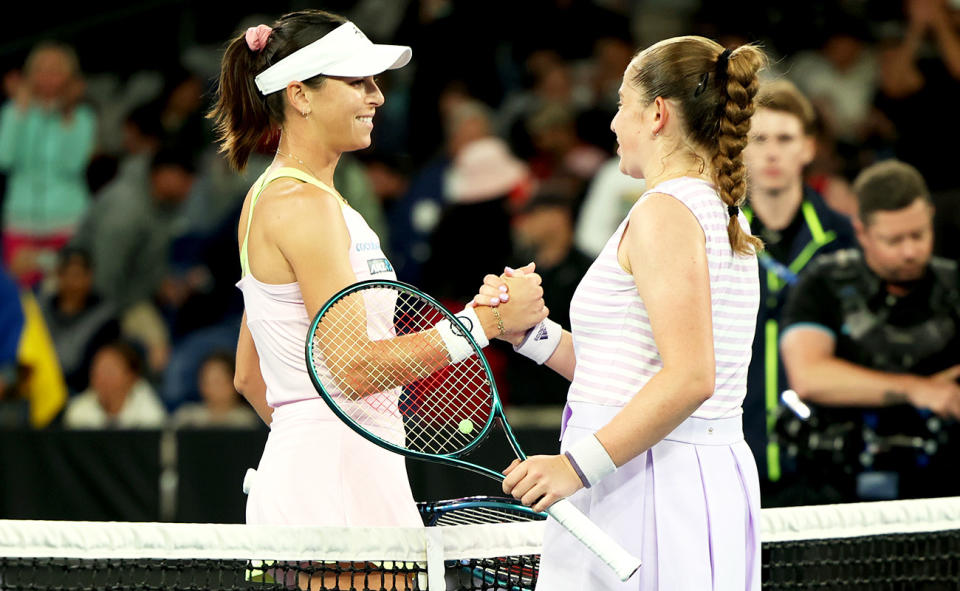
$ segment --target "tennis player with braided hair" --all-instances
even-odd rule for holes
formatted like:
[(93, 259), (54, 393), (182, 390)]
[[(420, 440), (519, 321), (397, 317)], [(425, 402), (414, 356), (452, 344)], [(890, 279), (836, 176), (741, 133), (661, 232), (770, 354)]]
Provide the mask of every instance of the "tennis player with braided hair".
[[(756, 463), (742, 435), (741, 415), (759, 298), (756, 252), (762, 247), (738, 209), (745, 199), (745, 173), (742, 158), (765, 54), (749, 44), (731, 51), (708, 39), (688, 36), (664, 40), (637, 54), (627, 68), (620, 90), (620, 108), (611, 125), (619, 143), (620, 170), (634, 177), (646, 177), (648, 189), (614, 233), (577, 288), (571, 304), (572, 335), (548, 319), (525, 334), (507, 335), (517, 351), (571, 379), (562, 433), (561, 456), (535, 456), (507, 467), (503, 490), (538, 510), (565, 496), (644, 563), (635, 578), (623, 584), (555, 522), (548, 522), (537, 590), (751, 590), (760, 588), (759, 487)], [(501, 289), (502, 278), (489, 275), (475, 301), (486, 306)]]
[[(372, 76), (404, 65), (411, 59), (410, 47), (373, 44), (355, 25), (338, 16), (310, 9), (285, 15), (272, 26), (253, 27), (231, 41), (224, 54), (217, 103), (209, 116), (215, 120), (225, 154), (235, 169), (243, 170), (252, 151), (270, 134), (281, 131), (275, 160), (248, 192), (237, 231), (243, 275), (238, 285), (244, 295), (245, 313), (238, 343), (236, 385), (272, 429), (248, 496), (247, 523), (340, 526), (422, 526), (410, 489), (402, 456), (381, 449), (346, 427), (323, 402), (310, 381), (303, 352), (310, 322), (331, 295), (360, 279), (395, 279), (393, 269), (381, 250), (379, 238), (333, 186), (333, 174), (341, 153), (370, 146), (375, 112), (385, 100)], [(499, 319), (505, 329), (528, 328), (547, 317), (537, 280), (511, 284), (521, 294), (514, 308), (504, 307)], [(467, 308), (460, 315), (479, 344), (501, 331), (493, 310)], [(390, 337), (394, 327), (367, 325), (370, 339)], [(367, 312), (394, 303), (366, 302)], [(453, 330), (439, 325), (434, 330)]]

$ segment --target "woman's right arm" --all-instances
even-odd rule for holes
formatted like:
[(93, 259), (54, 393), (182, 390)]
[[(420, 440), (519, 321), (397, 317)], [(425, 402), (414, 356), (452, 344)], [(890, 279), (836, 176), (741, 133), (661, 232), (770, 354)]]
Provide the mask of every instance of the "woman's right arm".
[(260, 370), (259, 356), (246, 322), (246, 314), (244, 313), (241, 325), (236, 354), (236, 367), (234, 379), (234, 385), (238, 392), (242, 394), (265, 423), (270, 426), (273, 408), (268, 406), (266, 399), (266, 386)]

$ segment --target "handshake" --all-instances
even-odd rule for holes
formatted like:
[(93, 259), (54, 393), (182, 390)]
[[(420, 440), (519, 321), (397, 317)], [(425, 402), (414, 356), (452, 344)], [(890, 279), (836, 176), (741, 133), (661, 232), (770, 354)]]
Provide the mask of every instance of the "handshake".
[(547, 318), (549, 311), (544, 302), (540, 276), (535, 271), (535, 263), (531, 263), (519, 269), (506, 268), (502, 275), (488, 274), (469, 306), (473, 306), (488, 337), (502, 339), (516, 346), (522, 342), (531, 328), (541, 323)]

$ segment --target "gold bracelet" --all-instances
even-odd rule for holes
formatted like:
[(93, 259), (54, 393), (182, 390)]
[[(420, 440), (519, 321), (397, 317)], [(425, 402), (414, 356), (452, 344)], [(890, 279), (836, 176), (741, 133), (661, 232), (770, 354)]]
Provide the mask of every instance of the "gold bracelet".
[(502, 318), (499, 311), (497, 307), (492, 307), (491, 309), (497, 321), (497, 326), (499, 334), (498, 336), (502, 336), (505, 334), (505, 330)]

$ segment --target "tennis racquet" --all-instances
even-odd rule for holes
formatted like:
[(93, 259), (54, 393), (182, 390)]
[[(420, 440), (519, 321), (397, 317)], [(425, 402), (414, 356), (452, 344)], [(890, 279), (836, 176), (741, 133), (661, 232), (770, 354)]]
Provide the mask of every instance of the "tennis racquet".
[(546, 514), (534, 510), (511, 497), (475, 496), (430, 502), (418, 502), (417, 506), (426, 526), (447, 526), (481, 524), (495, 524), (534, 521), (541, 521), (546, 518)]
[[(311, 324), (306, 343), (306, 363), (312, 383), (335, 414), (357, 433), (379, 446), (408, 457), (457, 466), (502, 482), (504, 476), (498, 471), (463, 460), (499, 423), (517, 458), (526, 459), (505, 417), (491, 371), (483, 354), (461, 321), (435, 300), (411, 286), (391, 280), (369, 280), (346, 287), (325, 303)], [(546, 511), (626, 581), (639, 567), (640, 563), (564, 498)], [(437, 327), (442, 322), (460, 339), (456, 346), (468, 347), (469, 355), (450, 352)], [(454, 354), (463, 361), (451, 363)]]

